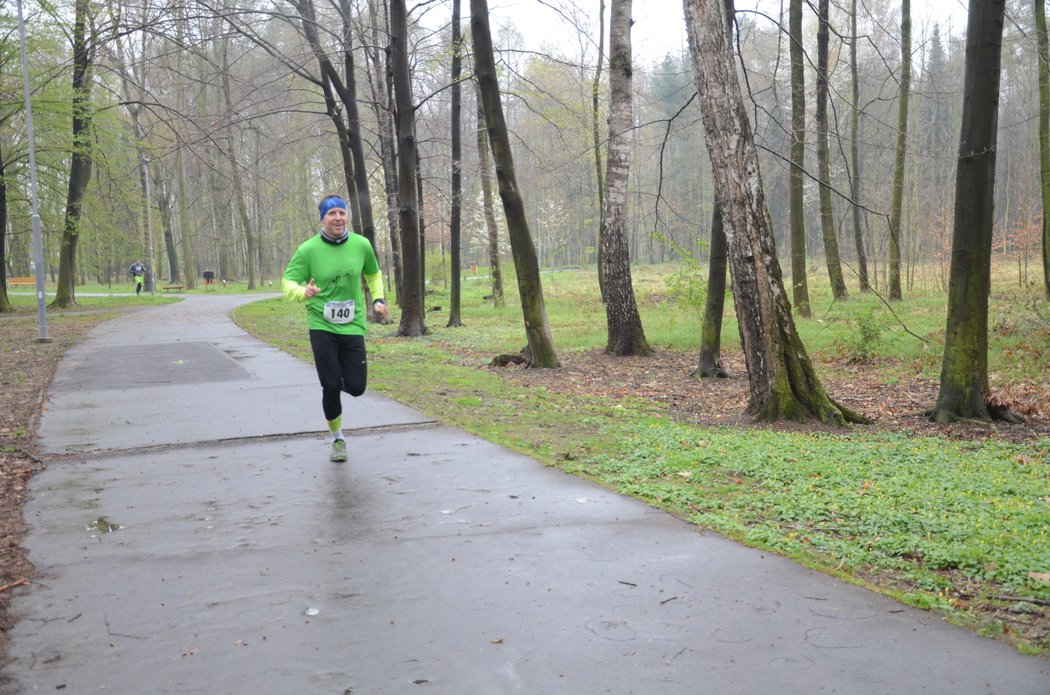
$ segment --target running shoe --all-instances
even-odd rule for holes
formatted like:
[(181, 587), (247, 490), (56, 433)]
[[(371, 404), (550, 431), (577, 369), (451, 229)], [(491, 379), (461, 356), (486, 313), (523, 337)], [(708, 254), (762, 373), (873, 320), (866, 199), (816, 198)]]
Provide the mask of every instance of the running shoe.
[(330, 457), (330, 461), (335, 462), (343, 462), (347, 461), (347, 452), (345, 439), (335, 439), (332, 444)]

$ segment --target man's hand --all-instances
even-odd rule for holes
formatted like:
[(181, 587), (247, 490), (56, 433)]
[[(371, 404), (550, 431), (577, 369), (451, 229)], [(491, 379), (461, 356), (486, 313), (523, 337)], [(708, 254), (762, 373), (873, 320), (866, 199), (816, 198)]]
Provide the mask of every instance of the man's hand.
[(376, 302), (373, 306), (376, 316), (380, 321), (385, 322), (389, 315), (389, 310), (386, 304), (381, 302)]
[(313, 277), (305, 287), (305, 295), (307, 299), (311, 298), (315, 296), (320, 292), (319, 288), (315, 285)]

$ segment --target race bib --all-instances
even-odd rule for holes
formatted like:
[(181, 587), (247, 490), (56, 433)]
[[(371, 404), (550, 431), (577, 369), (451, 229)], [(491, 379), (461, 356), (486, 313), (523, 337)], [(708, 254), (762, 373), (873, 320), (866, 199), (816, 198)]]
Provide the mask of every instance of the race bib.
[(323, 314), (325, 319), (330, 323), (339, 324), (346, 324), (353, 321), (355, 314), (355, 304), (353, 300), (338, 302), (336, 301), (326, 302)]

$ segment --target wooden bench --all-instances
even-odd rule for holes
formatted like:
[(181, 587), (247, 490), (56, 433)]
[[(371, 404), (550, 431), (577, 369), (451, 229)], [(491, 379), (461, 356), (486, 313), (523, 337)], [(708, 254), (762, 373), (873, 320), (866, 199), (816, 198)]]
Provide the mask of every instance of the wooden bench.
[(174, 291), (179, 292), (184, 289), (184, 285), (168, 285), (161, 287), (165, 292)]
[(18, 277), (14, 278), (8, 278), (8, 285), (12, 287), (19, 285), (35, 285), (36, 281), (34, 277)]

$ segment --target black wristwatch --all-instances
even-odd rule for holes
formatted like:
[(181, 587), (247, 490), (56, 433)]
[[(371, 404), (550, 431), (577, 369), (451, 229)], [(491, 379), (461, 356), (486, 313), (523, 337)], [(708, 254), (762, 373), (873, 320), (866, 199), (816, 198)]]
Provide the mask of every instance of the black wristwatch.
[(385, 306), (386, 304), (385, 300), (381, 298), (378, 298), (373, 301), (373, 307), (375, 307), (375, 305), (380, 304)]

